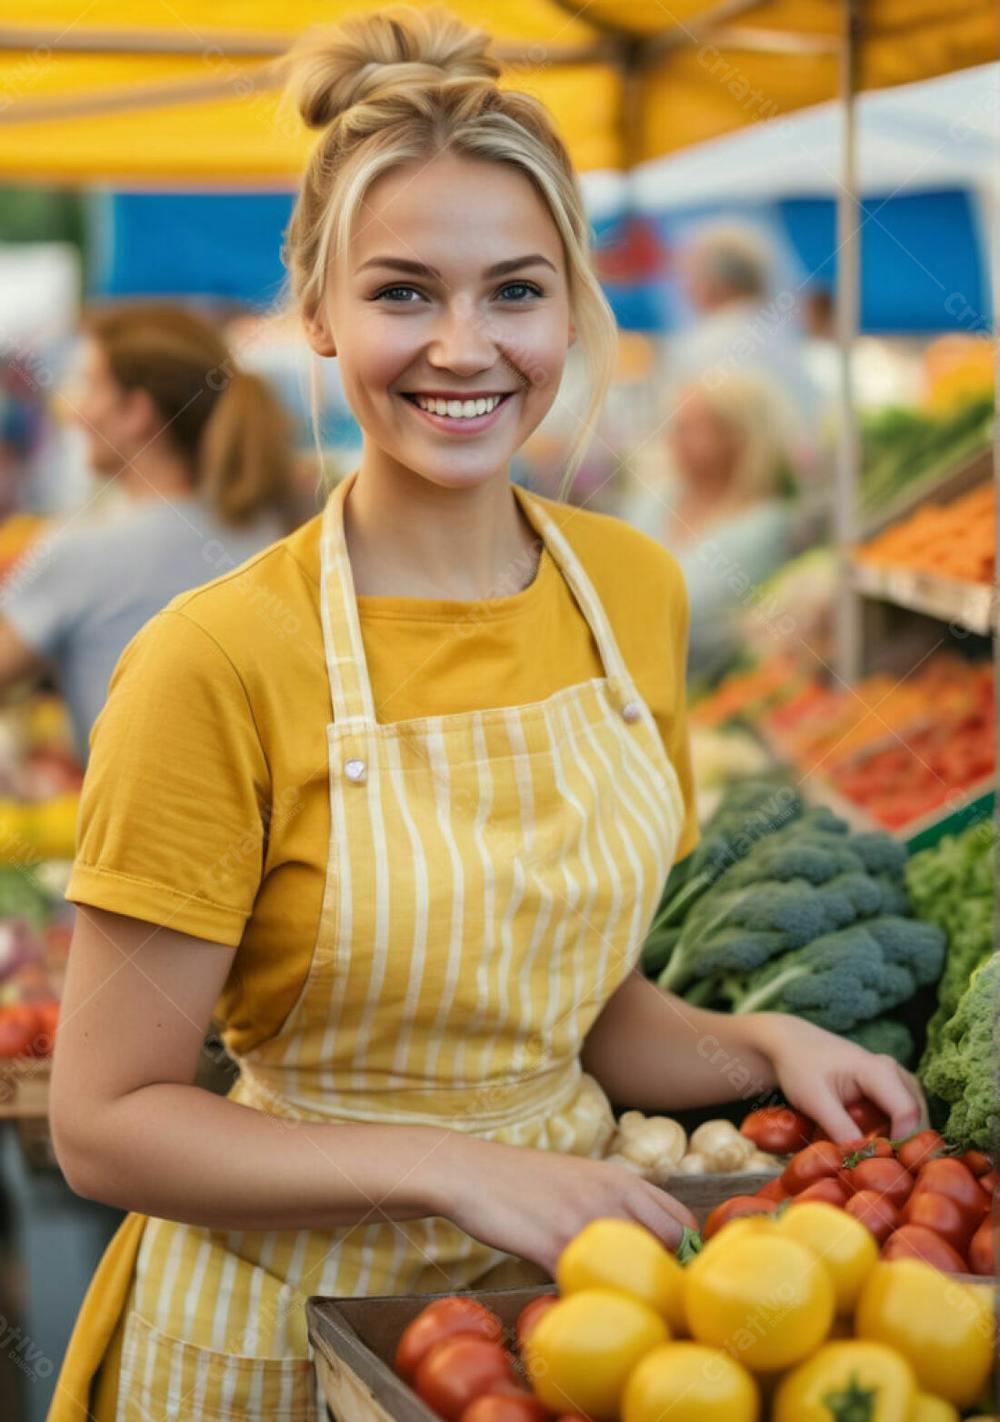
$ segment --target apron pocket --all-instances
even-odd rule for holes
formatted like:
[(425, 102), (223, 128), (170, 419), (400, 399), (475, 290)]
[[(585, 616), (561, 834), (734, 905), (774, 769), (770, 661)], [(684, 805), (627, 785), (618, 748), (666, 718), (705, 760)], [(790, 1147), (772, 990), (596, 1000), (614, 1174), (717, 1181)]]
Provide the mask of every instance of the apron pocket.
[(311, 1361), (298, 1358), (258, 1358), (211, 1350), (164, 1333), (133, 1310), (126, 1322), (115, 1422), (174, 1422), (180, 1418), (197, 1418), (201, 1422), (318, 1422), (315, 1369)]

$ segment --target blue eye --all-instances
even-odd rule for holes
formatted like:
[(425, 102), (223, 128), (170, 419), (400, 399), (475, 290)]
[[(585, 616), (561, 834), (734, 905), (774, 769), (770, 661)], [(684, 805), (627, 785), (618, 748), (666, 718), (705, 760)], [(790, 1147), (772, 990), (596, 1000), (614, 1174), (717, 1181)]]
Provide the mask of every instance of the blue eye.
[[(373, 299), (378, 300), (395, 292), (416, 292), (416, 288), (404, 285), (398, 285), (392, 287), (386, 288), (379, 292)], [(398, 304), (408, 304), (410, 303), (404, 302)]]
[[(391, 298), (390, 304), (414, 304), (408, 300), (396, 301), (393, 293), (410, 293), (420, 296), (421, 294), (417, 288), (404, 284), (384, 288), (371, 299), (377, 301), (387, 297)], [(539, 297), (543, 295), (542, 291), (532, 283), (518, 281), (507, 283), (499, 292), (519, 291), (530, 297)], [(524, 296), (515, 299), (523, 300)]]
[(508, 291), (512, 288), (521, 290), (531, 296), (542, 296), (541, 290), (532, 283), (522, 282), (512, 282), (505, 285), (501, 290)]

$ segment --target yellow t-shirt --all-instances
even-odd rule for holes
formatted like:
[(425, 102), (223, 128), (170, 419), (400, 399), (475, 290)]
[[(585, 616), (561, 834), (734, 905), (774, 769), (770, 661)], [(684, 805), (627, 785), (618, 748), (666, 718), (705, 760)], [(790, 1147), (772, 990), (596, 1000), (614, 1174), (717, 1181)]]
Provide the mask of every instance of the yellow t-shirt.
[[(217, 1009), (231, 1051), (242, 1052), (273, 1035), (289, 1013), (308, 972), (321, 910), (330, 830), (326, 728), (333, 718), (324, 654), (319, 601), (320, 515), (252, 559), (204, 586), (177, 596), (132, 639), (115, 667), (106, 705), (93, 726), (68, 898), (239, 948)], [(377, 718), (384, 722), (528, 703), (603, 673), (599, 653), (585, 618), (546, 546), (531, 585), (514, 594), (475, 602), (359, 595), (357, 602)], [(623, 521), (546, 499), (542, 504), (561, 528), (595, 587), (640, 692), (651, 708), (680, 781), (687, 811), (676, 858), (685, 856), (698, 840), (687, 733), (684, 679), (688, 617), (686, 592), (677, 562), (658, 543)]]

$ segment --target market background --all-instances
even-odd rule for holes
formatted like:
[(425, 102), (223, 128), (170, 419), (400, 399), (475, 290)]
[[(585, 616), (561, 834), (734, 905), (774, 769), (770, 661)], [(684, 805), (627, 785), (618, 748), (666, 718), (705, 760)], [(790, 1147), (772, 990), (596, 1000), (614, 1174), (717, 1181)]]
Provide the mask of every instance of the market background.
[[(721, 4), (596, 0), (580, 8), (550, 0), (479, 6), (455, 2), (450, 9), (496, 34), (509, 86), (535, 92), (554, 113), (580, 174), (601, 278), (620, 327), (618, 371), (599, 426), (569, 497), (574, 503), (642, 523), (658, 537), (657, 510), (670, 490), (671, 361), (700, 320), (684, 289), (683, 254), (702, 232), (725, 223), (753, 236), (768, 258), (769, 288), (729, 364), (758, 369), (778, 343), (800, 360), (817, 402), (791, 441), (794, 515), (786, 565), (758, 579), (736, 564), (720, 568), (738, 617), (738, 640), (700, 664), (689, 680), (698, 813), (706, 826), (731, 787), (779, 769), (807, 805), (828, 805), (856, 832), (881, 830), (915, 854), (963, 831), (988, 855), (995, 780), (996, 531), (993, 338), (1000, 100), (995, 6), (874, 0), (864, 8), (824, 0)], [(116, 489), (92, 484), (71, 410), (79, 315), (85, 302), (151, 294), (190, 302), (222, 324), (241, 361), (273, 382), (295, 424), (302, 517), (315, 513), (320, 476), (337, 479), (356, 465), (361, 435), (339, 387), (335, 362), (315, 363), (284, 303), (279, 246), (310, 137), (279, 108), (267, 64), (302, 27), (345, 11), (340, 4), (195, 3), (160, 0), (134, 12), (108, 0), (82, 5), (43, 0), (7, 7), (0, 34), (0, 574), (20, 577), (51, 528), (115, 516)], [(45, 1060), (8, 1074), (2, 1101), (0, 1416), (42, 1418), (54, 1370), (26, 1373), (7, 1344), (15, 1326), (35, 1340), (42, 1360), (58, 1359), (108, 1228), (108, 1212), (66, 1196), (45, 1131)], [(69, 873), (80, 773), (56, 685), (25, 688), (0, 710), (0, 1005), (58, 996), (72, 923), (59, 895)], [(572, 353), (557, 403), (514, 463), (517, 482), (554, 497), (583, 402), (582, 374)], [(906, 1020), (919, 1039), (937, 1002), (926, 990)], [(310, 387), (320, 378), (321, 452), (310, 429)]]

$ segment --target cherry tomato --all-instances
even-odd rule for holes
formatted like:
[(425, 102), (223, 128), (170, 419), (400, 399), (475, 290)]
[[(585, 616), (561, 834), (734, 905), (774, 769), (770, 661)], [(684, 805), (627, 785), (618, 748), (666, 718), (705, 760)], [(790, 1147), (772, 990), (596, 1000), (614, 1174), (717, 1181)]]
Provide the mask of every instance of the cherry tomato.
[(968, 1214), (950, 1197), (925, 1191), (921, 1193), (914, 1192), (904, 1205), (901, 1215), (901, 1223), (922, 1226), (941, 1236), (959, 1253), (964, 1253), (969, 1243), (973, 1230)]
[(708, 1216), (702, 1229), (702, 1238), (707, 1240), (731, 1220), (753, 1215), (773, 1213), (777, 1206), (777, 1201), (756, 1195), (738, 1195), (714, 1207)]
[(788, 1197), (780, 1176), (767, 1182), (755, 1192), (757, 1197), (780, 1202)]
[(551, 1415), (539, 1399), (529, 1392), (523, 1391), (500, 1395), (491, 1393), (477, 1397), (461, 1414), (461, 1422), (547, 1422)]
[(1000, 1188), (1000, 1173), (994, 1168), (985, 1174), (979, 1177), (979, 1185), (987, 1194), (991, 1198)]
[(914, 1194), (930, 1193), (946, 1195), (955, 1201), (968, 1215), (973, 1228), (977, 1225), (989, 1207), (989, 1199), (975, 1177), (960, 1161), (953, 1159), (933, 1159), (924, 1164), (918, 1173), (914, 1187)]
[(475, 1334), (495, 1342), (502, 1338), (503, 1328), (499, 1319), (479, 1303), (467, 1297), (452, 1296), (431, 1302), (408, 1324), (399, 1341), (395, 1358), (395, 1368), (398, 1374), (410, 1383), (413, 1379), (418, 1365), (432, 1346), (459, 1332)]
[(457, 1333), (433, 1345), (417, 1366), (414, 1383), (415, 1390), (424, 1402), (448, 1422), (458, 1422), (466, 1408), (478, 1397), (500, 1391), (497, 1385), (515, 1381), (511, 1360), (501, 1344), (483, 1336)]
[(889, 1199), (873, 1190), (861, 1190), (849, 1198), (844, 1207), (847, 1212), (865, 1224), (880, 1245), (899, 1227), (899, 1215), (897, 1209)]
[(894, 1151), (892, 1143), (887, 1137), (873, 1134), (855, 1141), (839, 1143), (845, 1163), (850, 1157), (869, 1158), (894, 1158)]
[(17, 1003), (0, 1009), (0, 1058), (14, 1058), (28, 1053), (38, 1032), (38, 1021), (36, 1005), (28, 1003)]
[(988, 1155), (978, 1150), (970, 1149), (956, 1157), (963, 1164), (978, 1178), (983, 1176), (992, 1170), (992, 1163)]
[(844, 1171), (840, 1178), (852, 1193), (869, 1188), (889, 1198), (897, 1207), (901, 1207), (913, 1190), (913, 1177), (897, 1160), (884, 1158), (871, 1158), (860, 1161), (856, 1166)]
[(794, 1198), (796, 1203), (809, 1200), (822, 1201), (838, 1207), (843, 1207), (847, 1201), (849, 1192), (838, 1180), (832, 1177), (826, 1177), (815, 1182), (796, 1194)]
[(805, 1147), (809, 1143), (814, 1123), (808, 1117), (789, 1107), (766, 1107), (750, 1113), (740, 1127), (740, 1133), (752, 1141), (763, 1152), (780, 1155), (791, 1154)]
[(966, 1263), (949, 1243), (931, 1230), (915, 1224), (908, 1224), (900, 1227), (888, 1238), (882, 1247), (880, 1257), (884, 1260), (907, 1258), (917, 1259), (945, 1272), (966, 1273)]
[(991, 1275), (996, 1272), (995, 1257), (995, 1245), (992, 1218), (987, 1214), (973, 1235), (968, 1250), (968, 1256), (971, 1272), (980, 1275)]
[(826, 1177), (835, 1177), (841, 1167), (842, 1159), (841, 1148), (830, 1141), (820, 1140), (810, 1145), (793, 1157), (784, 1170), (780, 1178), (789, 1194), (795, 1195), (816, 1181)]
[(897, 1149), (897, 1158), (910, 1173), (915, 1173), (921, 1165), (934, 1156), (947, 1151), (947, 1144), (944, 1139), (937, 1131), (928, 1129), (916, 1133), (905, 1140)]
[(544, 1313), (548, 1311), (558, 1300), (558, 1295), (554, 1293), (541, 1295), (529, 1302), (520, 1313), (516, 1322), (515, 1329), (518, 1345), (523, 1348), (526, 1339)]
[(891, 1123), (888, 1117), (878, 1105), (867, 1098), (862, 1098), (857, 1101), (846, 1104), (845, 1109), (862, 1134), (874, 1131), (880, 1134), (888, 1132)]

